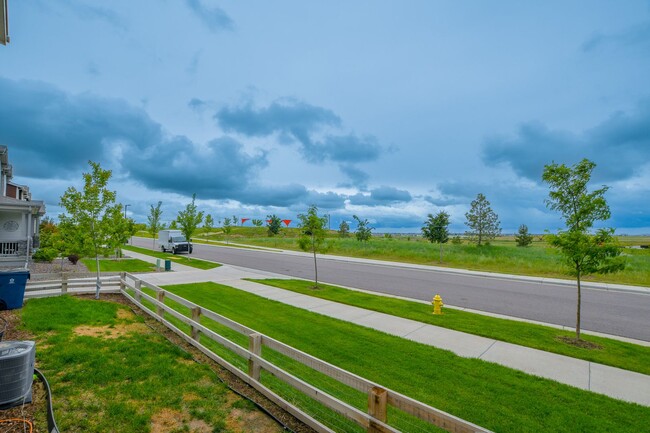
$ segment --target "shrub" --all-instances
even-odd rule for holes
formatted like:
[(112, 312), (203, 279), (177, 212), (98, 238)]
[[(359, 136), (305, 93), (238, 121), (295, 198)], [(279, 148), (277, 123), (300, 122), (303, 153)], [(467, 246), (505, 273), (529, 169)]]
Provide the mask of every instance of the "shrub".
[(462, 240), (460, 236), (458, 235), (452, 237), (451, 242), (453, 244), (458, 245), (462, 244)]
[(57, 251), (53, 248), (40, 248), (32, 256), (35, 261), (40, 262), (44, 262), (51, 263), (58, 255)]
[(68, 256), (68, 260), (75, 266), (80, 258), (77, 254), (71, 254)]

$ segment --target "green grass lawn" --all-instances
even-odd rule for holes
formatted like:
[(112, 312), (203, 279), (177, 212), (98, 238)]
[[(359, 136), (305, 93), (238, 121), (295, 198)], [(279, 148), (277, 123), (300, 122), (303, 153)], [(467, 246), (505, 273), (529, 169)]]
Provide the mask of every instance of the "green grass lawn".
[(444, 309), (444, 315), (433, 315), (431, 305), (405, 300), (365, 293), (325, 284), (319, 284), (319, 289), (312, 289), (313, 282), (302, 280), (270, 279), (257, 280), (251, 279), (253, 281), (311, 296), (384, 313), (459, 331), (568, 356), (650, 375), (650, 347), (642, 346), (611, 339), (582, 334), (583, 339), (600, 344), (603, 349), (597, 350), (581, 348), (558, 341), (557, 336), (575, 337), (575, 333), (535, 324), (497, 318), (448, 308)]
[[(572, 278), (557, 251), (549, 246), (540, 236), (536, 236), (532, 245), (524, 248), (516, 246), (513, 236), (498, 237), (492, 244), (479, 247), (466, 242), (459, 245), (449, 243), (443, 245), (443, 262), (439, 263), (440, 249), (438, 245), (430, 243), (420, 237), (410, 236), (374, 237), (367, 243), (360, 243), (352, 236), (348, 238), (340, 238), (331, 231), (325, 243), (329, 246), (326, 253), (336, 255), (458, 268), (521, 275), (529, 275), (568, 279)], [(615, 274), (586, 276), (583, 280), (637, 285), (650, 286), (650, 249), (637, 250), (625, 248), (622, 253), (627, 257), (627, 265), (624, 271)], [(266, 235), (266, 228), (246, 227), (235, 227), (228, 238), (230, 242), (298, 251), (297, 238), (300, 230), (294, 228), (283, 229), (280, 235), (271, 237)], [(646, 237), (619, 236), (620, 245), (631, 245), (650, 244), (650, 239)], [(224, 234), (211, 234), (208, 238), (213, 240), (226, 241)]]
[[(132, 273), (137, 272), (151, 272), (155, 271), (155, 265), (136, 259), (128, 259), (114, 260), (102, 259), (99, 261), (100, 267), (100, 272), (128, 272)], [(90, 272), (96, 272), (96, 263), (95, 259), (87, 258), (81, 259), (81, 260)]]
[[(22, 328), (36, 337), (37, 367), (44, 372), (52, 388), (55, 417), (61, 432), (105, 432), (122, 433), (145, 432), (221, 432), (252, 431), (253, 426), (237, 426), (228, 416), (247, 417), (256, 412), (255, 418), (261, 419), (258, 411), (248, 402), (231, 393), (227, 388), (207, 366), (195, 363), (189, 354), (170, 343), (162, 336), (148, 327), (125, 306), (111, 302), (63, 296), (28, 300), (22, 312)], [(37, 426), (38, 431), (46, 431), (44, 426)], [(273, 430), (264, 430), (279, 432), (278, 426)]]
[[(647, 431), (650, 419), (650, 408), (627, 403), (479, 360), (459, 357), (452, 353), (286, 305), (215, 283), (201, 283), (165, 287), (169, 290), (196, 303), (326, 361), (462, 418), (497, 432), (626, 432)], [(365, 408), (366, 397), (326, 381), (327, 390), (360, 408)], [(247, 337), (239, 336), (232, 339), (243, 346), (247, 346)], [(223, 328), (203, 318), (202, 323), (216, 330)], [(297, 374), (311, 374), (295, 366)], [(187, 308), (177, 306), (178, 310), (188, 314)], [(359, 431), (354, 429), (343, 427), (343, 431)], [(238, 364), (245, 369), (245, 360)], [(263, 352), (265, 357), (274, 355)]]
[[(122, 249), (136, 252), (158, 258), (165, 259), (169, 259), (180, 264), (200, 269), (206, 270), (215, 268), (221, 266), (220, 264), (203, 260), (196, 258), (192, 258), (185, 255), (176, 255), (169, 253), (165, 253), (145, 248), (136, 247), (131, 245), (123, 245)], [(164, 266), (163, 262), (160, 266)]]

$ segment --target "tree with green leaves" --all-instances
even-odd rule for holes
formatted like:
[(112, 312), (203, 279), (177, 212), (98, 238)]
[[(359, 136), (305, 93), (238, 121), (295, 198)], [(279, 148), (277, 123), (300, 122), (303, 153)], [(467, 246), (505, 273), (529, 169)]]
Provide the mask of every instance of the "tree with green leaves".
[(366, 242), (370, 240), (372, 236), (372, 231), (374, 228), (369, 226), (369, 222), (367, 219), (361, 220), (358, 216), (354, 215), (352, 216), (357, 223), (357, 228), (355, 232), (356, 239), (361, 242)]
[(595, 234), (589, 234), (595, 222), (608, 220), (611, 215), (609, 207), (604, 196), (609, 187), (605, 186), (590, 192), (587, 187), (596, 164), (586, 158), (571, 167), (554, 163), (545, 166), (542, 178), (550, 187), (549, 198), (545, 201), (548, 208), (561, 212), (567, 230), (559, 230), (557, 234), (547, 234), (547, 242), (560, 251), (577, 281), (576, 339), (580, 340), (581, 320), (581, 278), (587, 274), (617, 272), (625, 267), (624, 259), (613, 235), (615, 229), (607, 228), (598, 229)]
[(162, 201), (158, 201), (157, 206), (150, 205), (150, 213), (147, 218), (148, 220), (148, 224), (147, 229), (148, 233), (152, 235), (153, 241), (153, 250), (155, 250), (155, 244), (157, 236), (163, 225), (161, 221), (162, 210), (161, 209)]
[(449, 234), (448, 227), (450, 223), (450, 215), (444, 211), (440, 211), (436, 215), (428, 214), (428, 218), (421, 229), (423, 234), (423, 237), (433, 243), (438, 243), (440, 248), (439, 262), (442, 263), (443, 251), (443, 244), (448, 242), (449, 238)]
[(325, 239), (326, 232), (325, 227), (327, 223), (327, 217), (318, 217), (318, 210), (315, 205), (311, 205), (306, 214), (299, 214), (299, 227), (301, 230), (301, 234), (298, 240), (299, 247), (304, 251), (311, 251), (313, 255), (315, 272), (314, 289), (318, 288), (318, 279), (317, 258), (316, 253), (320, 251)]
[(177, 221), (181, 231), (188, 243), (188, 256), (192, 253), (191, 238), (203, 220), (203, 211), (198, 211), (195, 202), (196, 194), (193, 194), (191, 203), (188, 203), (184, 211), (178, 211)]
[(272, 236), (277, 235), (280, 233), (281, 227), (281, 221), (279, 217), (274, 214), (272, 215), (267, 215), (267, 220), (268, 236)]
[(470, 228), (466, 233), (470, 240), (477, 243), (480, 247), (484, 242), (489, 244), (489, 241), (493, 239), (501, 233), (500, 223), (497, 215), (490, 206), (490, 203), (482, 193), (479, 193), (476, 199), (472, 201), (470, 210), (465, 215), (467, 220), (465, 224)]
[(226, 238), (226, 243), (229, 243), (229, 236), (232, 231), (232, 222), (230, 218), (226, 217), (223, 222), (222, 229), (223, 232)]
[(178, 225), (178, 221), (176, 220), (172, 220), (169, 225), (169, 229), (172, 230), (178, 230), (179, 226)]
[(252, 222), (253, 226), (258, 227), (262, 227), (263, 225), (263, 220), (261, 219), (252, 219)]
[(213, 229), (214, 225), (214, 221), (211, 215), (207, 214), (205, 218), (203, 227), (204, 229), (204, 235), (207, 240), (208, 235)]
[(126, 218), (123, 213), (121, 206), (113, 206), (109, 211), (107, 216), (109, 221), (107, 229), (108, 236), (106, 246), (115, 252), (115, 258), (121, 258), (121, 247), (128, 242), (129, 237), (135, 232), (135, 222), (130, 218)]
[(349, 236), (350, 227), (349, 224), (344, 220), (340, 223), (339, 227), (338, 232), (339, 237), (344, 238), (350, 237)]
[(233, 215), (232, 220), (234, 226), (237, 226), (239, 222), (239, 218), (237, 216)]
[(121, 204), (115, 204), (116, 193), (107, 188), (108, 182), (112, 174), (111, 170), (103, 170), (98, 162), (88, 161), (92, 172), (83, 174), (84, 185), (82, 191), (70, 186), (60, 198), (60, 204), (66, 213), (60, 215), (61, 227), (65, 232), (64, 239), (68, 240), (73, 243), (70, 249), (83, 255), (94, 255), (97, 269), (95, 298), (99, 300), (99, 293), (101, 288), (99, 256), (105, 252), (111, 235), (110, 228), (112, 221), (112, 215), (118, 210), (121, 215), (122, 209)]
[(524, 247), (528, 246), (532, 243), (533, 239), (533, 235), (529, 234), (527, 225), (523, 224), (519, 226), (518, 232), (515, 236), (516, 243), (518, 247)]

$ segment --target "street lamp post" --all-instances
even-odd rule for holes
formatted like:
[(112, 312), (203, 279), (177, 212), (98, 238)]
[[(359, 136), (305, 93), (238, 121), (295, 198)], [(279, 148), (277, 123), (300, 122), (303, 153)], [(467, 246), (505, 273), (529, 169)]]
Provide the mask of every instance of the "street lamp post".
[[(124, 217), (126, 220), (127, 216), (127, 208), (132, 205), (128, 204), (125, 204), (124, 207)], [(132, 240), (132, 236), (131, 239), (131, 245), (133, 244)]]

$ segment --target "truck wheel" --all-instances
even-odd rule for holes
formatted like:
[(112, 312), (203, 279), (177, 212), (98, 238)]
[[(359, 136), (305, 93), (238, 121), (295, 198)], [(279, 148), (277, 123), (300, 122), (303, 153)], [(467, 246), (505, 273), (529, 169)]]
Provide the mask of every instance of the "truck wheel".
[(172, 254), (175, 254), (173, 255), (177, 254), (177, 252), (176, 248), (173, 248), (172, 250)]
[(167, 251), (166, 250), (164, 246), (161, 246), (161, 250), (163, 253)]

